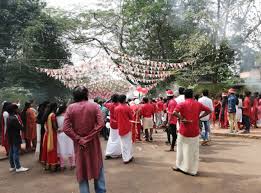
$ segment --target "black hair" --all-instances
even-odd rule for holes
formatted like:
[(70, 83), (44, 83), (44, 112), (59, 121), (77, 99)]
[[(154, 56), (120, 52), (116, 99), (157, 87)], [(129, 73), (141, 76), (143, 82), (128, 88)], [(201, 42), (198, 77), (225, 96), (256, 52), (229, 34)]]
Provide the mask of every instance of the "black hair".
[(179, 87), (179, 94), (182, 95), (185, 93), (185, 88), (183, 87)]
[(26, 127), (26, 118), (27, 120), (26, 113), (29, 108), (30, 108), (31, 104), (31, 102), (27, 102), (29, 101), (25, 102), (24, 108), (23, 109), (21, 113), (21, 118), (24, 126)]
[(228, 102), (228, 96), (223, 96), (222, 99), (221, 104), (223, 108), (224, 109)]
[(204, 96), (209, 96), (209, 92), (206, 88), (205, 91), (204, 89), (202, 93), (203, 95)]
[[(198, 101), (200, 97), (200, 94), (195, 94), (194, 98), (196, 98), (194, 99)], [(205, 95), (204, 94), (204, 96), (205, 96)]]
[(115, 103), (119, 102), (119, 95), (118, 94), (114, 94), (111, 96), (111, 100), (114, 104)]
[(88, 100), (88, 89), (86, 87), (82, 86), (78, 86), (74, 88), (73, 93), (73, 97), (75, 102), (80, 102), (86, 100)]
[(191, 89), (186, 89), (184, 92), (185, 97), (186, 99), (190, 99), (193, 98), (193, 90)]
[(31, 106), (31, 102), (27, 102), (29, 101), (25, 102), (24, 109), (22, 110), (26, 112), (28, 108), (29, 109)]
[(146, 97), (144, 97), (143, 100), (144, 103), (148, 103), (149, 101), (150, 100)]
[(6, 108), (7, 112), (11, 115), (15, 114), (15, 112), (18, 108), (19, 107), (15, 104), (9, 104)]
[(249, 97), (251, 94), (251, 92), (250, 91), (246, 91), (245, 94), (245, 96)]
[(121, 103), (125, 103), (126, 101), (126, 97), (127, 99), (126, 95), (121, 95), (118, 97), (118, 101)]
[(164, 103), (167, 103), (168, 101), (167, 97), (166, 99), (165, 97), (163, 100)]
[(3, 112), (7, 111), (7, 107), (13, 103), (8, 102), (4, 102), (2, 109), (2, 115), (3, 113)]
[(97, 97), (95, 97), (94, 100), (95, 103), (99, 103), (99, 98)]
[(43, 121), (45, 123), (47, 121), (48, 117), (51, 113), (56, 113), (57, 107), (57, 103), (50, 103), (47, 107), (45, 114), (44, 112)]
[(66, 111), (67, 107), (66, 104), (61, 104), (58, 108), (56, 115), (57, 116), (59, 116)]
[(42, 122), (44, 114), (45, 114), (45, 109), (46, 111), (47, 106), (49, 103), (50, 102), (46, 101), (42, 103), (41, 103), (38, 108), (37, 123), (42, 124), (44, 124), (44, 122)]

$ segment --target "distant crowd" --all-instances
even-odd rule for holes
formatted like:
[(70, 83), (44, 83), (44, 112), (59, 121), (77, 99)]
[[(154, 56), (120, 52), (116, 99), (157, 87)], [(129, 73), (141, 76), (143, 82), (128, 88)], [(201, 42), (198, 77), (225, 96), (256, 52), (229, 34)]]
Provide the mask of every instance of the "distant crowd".
[[(132, 146), (136, 142), (140, 141), (153, 142), (155, 133), (161, 130), (166, 131), (166, 142), (170, 147), (167, 151), (174, 152), (176, 147), (177, 161), (173, 170), (190, 175), (197, 175), (198, 167), (199, 145), (208, 145), (211, 128), (229, 129), (228, 133), (240, 133), (247, 134), (254, 128), (261, 127), (261, 96), (257, 93), (252, 94), (248, 91), (243, 95), (238, 94), (236, 90), (232, 88), (222, 94), (221, 98), (211, 99), (208, 90), (204, 90), (201, 95), (194, 95), (192, 90), (180, 87), (177, 92), (167, 89), (164, 97), (152, 98), (144, 97), (127, 99), (126, 95), (113, 94), (110, 100), (98, 98), (94, 99), (94, 103), (88, 100), (88, 89), (80, 85), (73, 90), (73, 102), (59, 104), (47, 101), (37, 105), (32, 101), (25, 103), (23, 109), (20, 109), (20, 103), (2, 102), (1, 127), (1, 145), (4, 146), (10, 162), (10, 171), (23, 172), (28, 171), (28, 168), (22, 167), (20, 163), (19, 155), (21, 151), (29, 152), (34, 151), (46, 170), (53, 171), (64, 170), (68, 167), (72, 169), (77, 168), (77, 178), (79, 182), (81, 193), (85, 193), (88, 186), (88, 180), (94, 178), (97, 183), (97, 191), (105, 192), (105, 180), (100, 141), (101, 134), (107, 142), (105, 153), (105, 159), (122, 158), (124, 164), (130, 164), (134, 159)], [(24, 142), (25, 149), (20, 148)]]

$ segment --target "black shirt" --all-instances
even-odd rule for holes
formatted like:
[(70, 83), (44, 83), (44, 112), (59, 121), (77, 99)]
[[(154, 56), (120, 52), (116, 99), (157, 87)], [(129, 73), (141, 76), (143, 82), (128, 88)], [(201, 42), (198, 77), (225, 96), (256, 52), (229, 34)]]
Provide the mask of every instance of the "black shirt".
[(10, 145), (19, 145), (23, 142), (22, 141), (20, 133), (21, 129), (23, 132), (24, 128), (20, 122), (19, 121), (17, 115), (10, 115), (7, 122), (7, 129), (8, 137), (8, 141)]

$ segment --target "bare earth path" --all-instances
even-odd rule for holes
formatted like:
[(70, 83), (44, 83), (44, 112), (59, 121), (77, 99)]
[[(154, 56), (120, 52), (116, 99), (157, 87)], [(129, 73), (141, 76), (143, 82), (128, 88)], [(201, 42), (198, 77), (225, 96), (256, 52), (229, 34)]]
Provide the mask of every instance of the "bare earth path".
[[(175, 153), (164, 152), (168, 148), (164, 143), (163, 134), (161, 131), (155, 138), (156, 142), (150, 143), (139, 143), (135, 144), (135, 162), (129, 165), (123, 165), (121, 160), (109, 160), (104, 162), (106, 175), (108, 193), (247, 193), (261, 193), (261, 140), (223, 137), (214, 137), (210, 146), (201, 147), (200, 152), (200, 172), (198, 177), (192, 177), (174, 172), (169, 168), (175, 164)], [(24, 166), (32, 168), (28, 173), (21, 174), (9, 173), (8, 168), (8, 160), (0, 161), (0, 193), (78, 193), (78, 186), (73, 171), (68, 171), (53, 174), (43, 171), (41, 167), (35, 160), (33, 154), (23, 155), (21, 161)], [(101, 138), (104, 150), (105, 143)]]

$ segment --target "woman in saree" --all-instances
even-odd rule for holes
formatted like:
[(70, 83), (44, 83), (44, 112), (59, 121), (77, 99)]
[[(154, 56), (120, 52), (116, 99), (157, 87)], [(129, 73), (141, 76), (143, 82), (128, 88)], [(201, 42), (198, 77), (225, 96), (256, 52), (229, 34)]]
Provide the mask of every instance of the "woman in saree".
[(45, 132), (44, 137), (42, 150), (43, 150), (42, 154), (41, 161), (44, 165), (46, 170), (54, 171), (58, 171), (57, 170), (59, 166), (57, 151), (57, 128), (58, 130), (56, 115), (55, 115), (57, 108), (57, 104), (55, 103), (50, 103), (52, 104), (48, 105), (48, 108), (44, 117), (45, 127)]
[(220, 127), (226, 129), (227, 129), (229, 125), (228, 120), (228, 97), (226, 93), (223, 93), (222, 96), (221, 107), (219, 119), (220, 123)]

